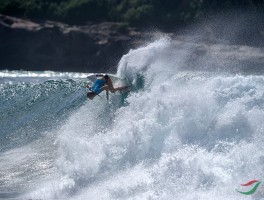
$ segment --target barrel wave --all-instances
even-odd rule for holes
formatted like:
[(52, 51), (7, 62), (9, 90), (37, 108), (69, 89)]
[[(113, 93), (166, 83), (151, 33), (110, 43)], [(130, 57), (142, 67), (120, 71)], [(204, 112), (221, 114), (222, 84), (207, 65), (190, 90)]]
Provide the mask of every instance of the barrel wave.
[[(121, 58), (118, 67), (117, 75), (128, 80), (132, 84), (130, 92), (111, 94), (110, 101), (97, 97), (92, 102), (86, 99), (84, 86), (87, 80), (81, 76), (48, 80), (37, 82), (1, 83), (1, 128), (1, 178), (0, 191), (8, 191), (1, 196), (12, 197), (50, 199), (58, 198), (65, 199), (181, 199), (185, 200), (198, 199), (244, 199), (249, 198), (235, 191), (241, 184), (254, 179), (263, 180), (264, 154), (263, 142), (264, 120), (264, 76), (253, 73), (236, 73), (232, 70), (209, 68), (210, 63), (221, 63), (222, 54), (207, 60), (207, 66), (203, 70), (190, 67), (190, 63), (193, 58), (188, 55), (190, 49), (166, 37), (164, 37), (140, 48), (132, 50)], [(263, 189), (259, 186), (257, 191), (260, 196)]]

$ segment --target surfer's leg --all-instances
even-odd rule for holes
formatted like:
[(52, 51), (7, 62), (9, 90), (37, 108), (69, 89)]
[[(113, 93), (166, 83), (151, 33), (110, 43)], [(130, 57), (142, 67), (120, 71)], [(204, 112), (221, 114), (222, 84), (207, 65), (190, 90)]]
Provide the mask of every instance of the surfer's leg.
[(115, 91), (120, 91), (124, 90), (128, 88), (128, 86), (117, 87), (115, 88), (114, 89), (113, 84), (111, 78), (109, 77), (107, 82), (108, 88), (112, 93), (117, 92)]
[(109, 88), (110, 92), (114, 93), (116, 91), (114, 87), (113, 88), (113, 84), (111, 79), (108, 75), (107, 83), (106, 83), (108, 86), (108, 90)]
[(130, 86), (121, 86), (123, 87), (118, 87), (114, 89), (117, 91), (122, 91), (128, 88)]

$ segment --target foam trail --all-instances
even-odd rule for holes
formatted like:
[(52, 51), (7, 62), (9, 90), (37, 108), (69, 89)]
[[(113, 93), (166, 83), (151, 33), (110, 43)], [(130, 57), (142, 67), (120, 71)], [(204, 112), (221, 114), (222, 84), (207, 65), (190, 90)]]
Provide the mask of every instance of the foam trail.
[[(132, 50), (120, 60), (118, 74), (131, 80), (135, 88), (125, 100), (126, 104), (116, 100), (121, 99), (121, 94), (114, 95), (110, 104), (98, 98), (94, 102), (89, 101), (74, 113), (61, 128), (58, 132), (58, 156), (56, 160), (57, 172), (53, 179), (43, 183), (40, 187), (28, 194), (27, 197), (38, 198), (97, 199), (182, 199), (186, 200), (197, 199), (247, 199), (235, 191), (240, 183), (249, 180), (263, 178), (264, 158), (263, 138), (264, 100), (264, 76), (221, 74), (192, 71), (178, 71), (181, 64), (185, 62), (184, 52), (175, 51), (171, 44), (171, 39), (163, 38), (157, 41), (138, 49)], [(143, 84), (137, 88), (140, 78)]]

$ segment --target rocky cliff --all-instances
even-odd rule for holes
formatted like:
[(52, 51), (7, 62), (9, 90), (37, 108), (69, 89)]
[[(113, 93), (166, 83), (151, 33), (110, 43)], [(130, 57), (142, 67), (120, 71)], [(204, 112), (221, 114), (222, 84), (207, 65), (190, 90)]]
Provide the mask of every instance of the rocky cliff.
[[(37, 23), (29, 20), (25, 20), (7, 16), (0, 15), (0, 69), (17, 70), (21, 69), (26, 70), (42, 70), (63, 71), (86, 72), (115, 72), (118, 63), (122, 56), (132, 48), (140, 46), (145, 42), (149, 42), (158, 35), (164, 37), (164, 34), (160, 34), (156, 32), (145, 32), (129, 27), (125, 24), (119, 23), (113, 23), (89, 24), (81, 26), (72, 26), (57, 22), (46, 21)], [(171, 49), (168, 54), (173, 54), (173, 60), (183, 60), (180, 68), (185, 69), (212, 71), (222, 71), (236, 73), (245, 73), (264, 74), (264, 42), (263, 26), (262, 22), (252, 27), (251, 23), (240, 22), (239, 26), (235, 28), (236, 20), (232, 23), (224, 23), (220, 20), (221, 23), (214, 21), (203, 24), (199, 24), (186, 30), (180, 34), (167, 34), (172, 38), (171, 43)]]
[(0, 15), (0, 69), (18, 70), (16, 69), (34, 70), (74, 71), (91, 72), (106, 71), (113, 70), (122, 55), (132, 47), (135, 40), (142, 34), (135, 29), (127, 27), (126, 24), (114, 23), (88, 24), (84, 26), (71, 26), (61, 23), (48, 21), (35, 23), (29, 20), (20, 19), (8, 16)]

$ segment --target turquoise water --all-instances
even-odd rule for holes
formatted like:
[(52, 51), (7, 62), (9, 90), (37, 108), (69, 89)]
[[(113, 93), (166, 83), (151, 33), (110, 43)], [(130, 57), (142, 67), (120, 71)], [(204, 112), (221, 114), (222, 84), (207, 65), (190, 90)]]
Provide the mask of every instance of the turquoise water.
[(163, 38), (145, 46), (131, 51), (120, 60), (117, 75), (130, 80), (132, 84), (131, 91), (125, 94), (111, 94), (109, 102), (98, 97), (91, 101), (86, 100), (86, 74), (44, 72), (2, 71), (0, 102), (1, 132), (0, 171), (0, 194), (4, 197), (43, 199), (160, 199), (237, 199), (262, 198), (263, 187), (259, 187), (254, 195), (249, 197), (238, 193), (236, 189), (247, 191), (240, 184), (254, 179), (263, 180), (264, 162), (263, 134), (264, 128), (264, 75), (242, 75), (223, 72), (188, 70), (180, 70), (186, 57), (181, 57), (179, 52), (175, 56), (171, 40)]

